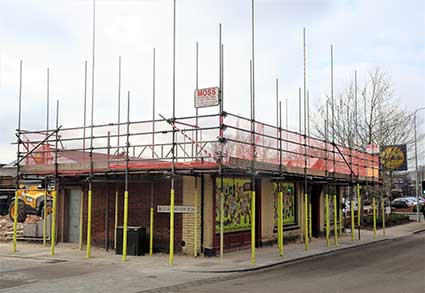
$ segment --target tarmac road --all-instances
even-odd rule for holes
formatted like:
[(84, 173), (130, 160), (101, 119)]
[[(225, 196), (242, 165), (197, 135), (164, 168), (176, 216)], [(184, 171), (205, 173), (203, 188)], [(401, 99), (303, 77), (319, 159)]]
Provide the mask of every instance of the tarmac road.
[(263, 293), (270, 292), (395, 292), (425, 292), (425, 233), (413, 235), (338, 252), (264, 270), (242, 274), (235, 278), (214, 282), (207, 282), (198, 286), (168, 288), (168, 292), (259, 292)]

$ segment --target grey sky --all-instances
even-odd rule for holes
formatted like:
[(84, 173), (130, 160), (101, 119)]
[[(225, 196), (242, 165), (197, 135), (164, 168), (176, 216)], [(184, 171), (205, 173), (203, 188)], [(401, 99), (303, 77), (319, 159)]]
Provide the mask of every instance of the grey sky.
[[(321, 97), (329, 93), (329, 59), (330, 43), (334, 44), (336, 92), (349, 80), (357, 68), (361, 83), (369, 70), (379, 66), (390, 75), (394, 83), (394, 93), (400, 103), (411, 109), (425, 105), (425, 1), (326, 1), (322, 0), (298, 1), (256, 0), (256, 74), (257, 116), (259, 120), (274, 123), (273, 111), (275, 78), (279, 76), (281, 97), (288, 98), (290, 129), (297, 129), (298, 89), (302, 84), (302, 27), (307, 29), (307, 52), (308, 86), (310, 90), (313, 110)], [(84, 60), (88, 60), (91, 69), (91, 31), (92, 11), (91, 0), (72, 1), (68, 0), (1, 0), (0, 5), (0, 99), (1, 103), (0, 126), (0, 162), (11, 162), (15, 156), (15, 148), (9, 144), (13, 141), (17, 119), (19, 60), (24, 61), (23, 88), (23, 128), (45, 128), (46, 68), (51, 69), (51, 100), (60, 99), (61, 105), (60, 122), (66, 126), (82, 125), (83, 80)], [(125, 1), (97, 0), (96, 29), (95, 123), (116, 121), (117, 103), (117, 67), (119, 54), (123, 59), (123, 97), (128, 89), (132, 92), (132, 117), (137, 120), (150, 119), (152, 87), (152, 49), (157, 48), (157, 110), (164, 115), (171, 114), (172, 0)], [(177, 0), (177, 114), (192, 114), (195, 67), (195, 42), (199, 40), (200, 56), (200, 87), (218, 85), (218, 23), (222, 22), (225, 57), (225, 107), (227, 111), (247, 115), (249, 111), (250, 8), (250, 0)], [(55, 120), (52, 107), (51, 124)]]

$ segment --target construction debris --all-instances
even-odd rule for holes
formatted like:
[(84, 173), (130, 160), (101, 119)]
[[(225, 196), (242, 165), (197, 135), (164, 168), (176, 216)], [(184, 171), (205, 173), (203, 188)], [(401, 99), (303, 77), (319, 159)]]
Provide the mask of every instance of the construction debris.
[[(12, 240), (13, 238), (13, 221), (11, 221), (9, 215), (7, 214), (8, 215), (0, 216), (0, 241), (5, 241)], [(23, 225), (25, 224), (19, 223), (17, 225), (17, 236), (18, 238), (22, 238), (23, 234)]]
[[(8, 241), (13, 239), (13, 222), (10, 218), (8, 214), (7, 215), (1, 216), (0, 217), (0, 242), (3, 241)], [(24, 223), (17, 223), (17, 239), (21, 239), (25, 237), (24, 232), (24, 228), (28, 228), (34, 225), (31, 224), (35, 224), (42, 223), (43, 219), (42, 218), (35, 215), (27, 215), (26, 219), (25, 219)]]

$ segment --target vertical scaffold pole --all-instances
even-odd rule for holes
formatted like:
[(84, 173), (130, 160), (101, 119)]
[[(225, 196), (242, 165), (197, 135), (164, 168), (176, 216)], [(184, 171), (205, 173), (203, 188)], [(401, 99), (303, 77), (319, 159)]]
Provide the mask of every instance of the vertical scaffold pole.
[[(84, 85), (83, 106), (83, 143), (82, 141), (83, 147), (83, 159), (85, 163), (86, 157), (86, 136), (87, 108), (87, 61), (85, 61), (84, 66)], [(84, 202), (83, 204), (84, 198), (84, 186), (82, 182), (80, 201), (80, 212), (79, 233), (79, 248), (82, 252), (83, 248), (83, 212)]]
[(337, 196), (335, 195), (333, 196), (333, 200), (334, 206), (333, 204), (334, 210), (334, 244), (337, 245), (338, 245), (338, 217), (337, 200)]
[(57, 192), (56, 188), (57, 186), (55, 183), (55, 189), (52, 193), (53, 201), (52, 215), (51, 230), (51, 241), (50, 239), (51, 245), (51, 253), (52, 257), (55, 253), (55, 249), (56, 231), (56, 217), (57, 199)]
[(308, 196), (306, 192), (304, 195), (304, 219), (305, 217), (304, 226), (305, 241), (305, 251), (308, 251), (309, 247), (308, 230)]
[[(256, 230), (255, 224), (256, 218), (255, 211), (255, 207), (256, 193), (254, 187), (255, 189), (255, 183), (253, 184), (253, 188), (251, 200), (251, 264), (255, 264), (256, 263), (256, 259), (255, 240), (255, 228)], [(254, 178), (253, 182), (255, 182), (255, 180)]]
[[(283, 251), (284, 242), (283, 244), (284, 231), (283, 226), (284, 228), (283, 217), (283, 193), (281, 181), (277, 181), (278, 203), (278, 245), (280, 256), (283, 256), (284, 250)], [(278, 103), (278, 79), (276, 79), (276, 106), (278, 106), (277, 119), (277, 125), (279, 133), (279, 142), (278, 146), (279, 154), (279, 174), (281, 178), (282, 176), (282, 137), (282, 103), (279, 101)]]
[(326, 228), (326, 246), (330, 246), (330, 229), (329, 212), (329, 196), (327, 193), (325, 196), (325, 210)]
[[(220, 164), (219, 168), (220, 182), (220, 257), (222, 260), (224, 253), (224, 193), (223, 170), (223, 166), (222, 162), (223, 156), (223, 144), (221, 141), (220, 146)], [(219, 134), (220, 138), (223, 138), (223, 130), (222, 126), (223, 118), (222, 113), (223, 115), (223, 101), (222, 74), (222, 26), (220, 22), (219, 24), (219, 76), (220, 98), (219, 108), (220, 116), (220, 127)]]
[(222, 170), (220, 170), (220, 257), (222, 260), (224, 253), (224, 189), (223, 191), (224, 186), (223, 181), (223, 177)]
[(87, 236), (86, 253), (86, 257), (89, 258), (91, 257), (91, 228), (92, 208), (92, 184), (90, 180), (89, 182), (88, 199), (87, 218)]
[(79, 221), (79, 249), (82, 250), (83, 250), (83, 216), (84, 198), (84, 187), (82, 186), (81, 185), (80, 202)]
[(48, 217), (47, 208), (47, 202), (48, 186), (47, 179), (45, 179), (44, 198), (43, 218), (43, 246), (47, 246), (47, 215)]
[(149, 255), (152, 256), (153, 254), (153, 250), (154, 224), (154, 208), (153, 199), (154, 187), (154, 183), (152, 180), (151, 185), (151, 191), (150, 210), (150, 220), (149, 239)]
[[(49, 103), (50, 97), (50, 71), (48, 67), (47, 70), (47, 78), (46, 99), (46, 138), (49, 134), (49, 111), (50, 107)], [(47, 239), (47, 188), (46, 179), (45, 181), (44, 199), (43, 220), (43, 245), (46, 246), (47, 244), (46, 237)]]
[(56, 234), (56, 226), (57, 204), (57, 199), (59, 186), (58, 181), (58, 144), (59, 136), (58, 132), (59, 128), (59, 100), (57, 100), (56, 107), (56, 124), (55, 145), (55, 177), (54, 181), (55, 183), (53, 195), (52, 221), (51, 226), (51, 255), (53, 256), (55, 252)]
[(311, 242), (312, 236), (312, 210), (311, 197), (310, 195), (309, 208), (309, 236)]
[(18, 135), (17, 149), (16, 180), (16, 186), (14, 206), (13, 225), (13, 252), (16, 252), (17, 242), (17, 224), (18, 212), (19, 204), (18, 206), (19, 196), (19, 188), (20, 170), (20, 166), (19, 161), (21, 156), (20, 151), (20, 146), (21, 142), (20, 137), (21, 125), (22, 93), (22, 60), (20, 60), (19, 79), (19, 87), (18, 110), (18, 118), (17, 137)]
[(386, 229), (385, 224), (385, 203), (383, 197), (381, 200), (382, 219), (382, 228), (383, 236), (385, 236), (385, 227)]
[(127, 251), (127, 247), (128, 213), (128, 178), (129, 172), (128, 168), (129, 162), (129, 156), (130, 140), (129, 142), (130, 134), (130, 91), (128, 91), (127, 94), (127, 120), (126, 143), (126, 155), (125, 176), (125, 180), (124, 203), (124, 208), (123, 229), (123, 233), (122, 262), (126, 261)]
[(355, 222), (354, 213), (354, 204), (353, 197), (351, 197), (350, 202), (350, 206), (351, 222), (351, 240), (354, 241), (354, 234), (355, 224), (354, 220)]
[(199, 178), (195, 177), (194, 192), (194, 206), (195, 210), (194, 217), (194, 233), (193, 238), (194, 236), (193, 255), (195, 257), (197, 257), (198, 253), (198, 218), (199, 214), (198, 199), (198, 179)]
[(339, 227), (339, 231), (340, 237), (342, 237), (344, 224), (343, 210), (341, 206), (341, 203), (338, 210), (339, 210), (339, 217), (340, 221), (339, 219), (340, 224)]
[(374, 195), (372, 203), (373, 213), (373, 238), (376, 239), (376, 200)]
[(363, 208), (361, 204), (360, 183), (357, 183), (357, 203), (358, 209), (357, 214), (358, 212), (357, 216), (358, 234), (358, 238), (360, 241), (361, 236), (360, 235), (361, 222), (362, 210)]
[(255, 25), (255, 10), (254, 0), (251, 0), (251, 33), (252, 65), (252, 72), (251, 76), (252, 80), (252, 111), (251, 116), (252, 120), (251, 125), (251, 130), (252, 134), (251, 137), (251, 141), (253, 149), (252, 168), (252, 183), (251, 187), (252, 191), (251, 202), (251, 264), (256, 264), (255, 232), (256, 228), (255, 201), (256, 196), (255, 187), (255, 159), (256, 154), (255, 139)]
[[(170, 224), (169, 247), (169, 264), (171, 267), (174, 263), (174, 213), (175, 191), (174, 187), (175, 175), (175, 161), (176, 157), (175, 154), (176, 148), (175, 144), (176, 140), (176, 135), (175, 130), (173, 127), (172, 136), (172, 162), (171, 179), (170, 202)], [(172, 69), (173, 73), (172, 92), (172, 104), (173, 112), (172, 110), (173, 118), (173, 123), (175, 119), (175, 92), (176, 84), (175, 71), (176, 64), (175, 60), (176, 52), (176, 0), (174, 0), (173, 3), (173, 62)]]
[(13, 233), (13, 252), (16, 252), (17, 242), (17, 226), (18, 208), (19, 208), (18, 204), (19, 198), (18, 200), (19, 194), (18, 190), (16, 190), (15, 193), (14, 212)]
[(87, 238), (86, 255), (87, 259), (91, 257), (91, 234), (92, 202), (92, 187), (93, 165), (93, 141), (94, 119), (94, 105), (95, 71), (95, 27), (96, 5), (95, 0), (93, 0), (93, 12), (92, 43), (92, 74), (91, 79), (92, 77), (91, 98), (91, 124), (90, 129), (91, 133), (90, 138), (90, 164), (89, 187), (88, 195), (87, 228)]
[(284, 246), (283, 239), (283, 195), (280, 182), (278, 184), (278, 230), (278, 243), (280, 256), (283, 256), (283, 251), (284, 253), (283, 246)]
[(117, 236), (118, 217), (118, 190), (116, 189), (115, 195), (115, 199), (114, 220), (114, 250), (116, 250)]

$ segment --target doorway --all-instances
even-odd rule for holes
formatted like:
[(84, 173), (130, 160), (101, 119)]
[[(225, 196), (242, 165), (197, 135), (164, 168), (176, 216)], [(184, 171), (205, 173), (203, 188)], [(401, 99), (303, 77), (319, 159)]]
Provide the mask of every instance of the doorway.
[(320, 237), (320, 198), (322, 190), (322, 186), (320, 185), (311, 185), (310, 188), (312, 211), (312, 236), (317, 238)]
[(80, 204), (81, 190), (77, 189), (68, 189), (67, 192), (67, 200), (66, 221), (67, 225), (66, 226), (66, 241), (73, 243), (79, 243), (79, 236), (80, 214)]

